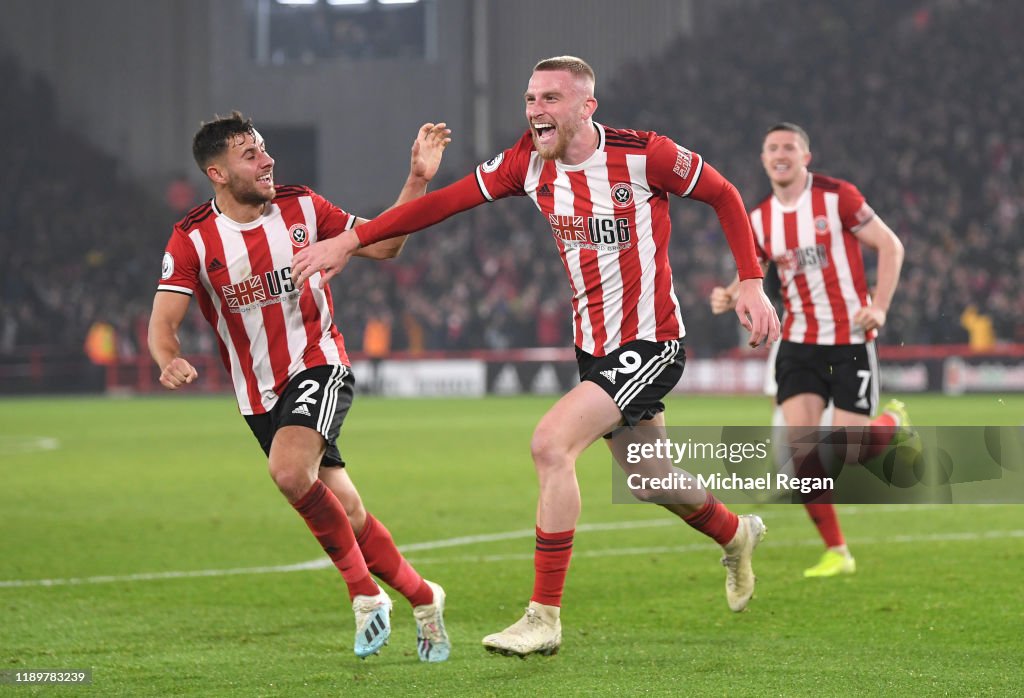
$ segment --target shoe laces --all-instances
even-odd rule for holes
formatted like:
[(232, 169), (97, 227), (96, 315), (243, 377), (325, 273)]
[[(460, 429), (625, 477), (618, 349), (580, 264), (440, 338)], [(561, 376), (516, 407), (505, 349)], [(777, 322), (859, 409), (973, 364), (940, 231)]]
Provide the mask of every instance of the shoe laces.
[[(721, 564), (727, 568), (730, 582), (734, 580), (738, 573), (738, 567), (740, 559), (740, 554), (743, 548), (743, 545), (737, 545), (737, 549), (735, 553), (731, 554), (726, 550), (721, 559)], [(739, 526), (744, 526), (742, 519)]]
[(355, 613), (361, 624), (369, 616), (387, 604), (378, 596), (372, 597), (364, 597), (355, 602), (354, 607)]
[(438, 608), (436, 604), (431, 604), (413, 608), (415, 617), (422, 636), (434, 642), (438, 642), (443, 638), (440, 629), (438, 614)]
[(541, 626), (547, 628), (551, 628), (557, 626), (557, 619), (547, 620), (536, 608), (528, 607), (523, 618), (516, 624), (520, 627), (524, 627)]
[(530, 607), (526, 609), (523, 617), (511, 626), (504, 632), (516, 635), (520, 635), (524, 633), (529, 632), (532, 627), (538, 625), (544, 626), (544, 621), (538, 613), (536, 609)]
[(727, 569), (731, 580), (737, 575), (738, 571), (739, 556), (732, 556), (726, 553), (721, 559), (721, 564)]

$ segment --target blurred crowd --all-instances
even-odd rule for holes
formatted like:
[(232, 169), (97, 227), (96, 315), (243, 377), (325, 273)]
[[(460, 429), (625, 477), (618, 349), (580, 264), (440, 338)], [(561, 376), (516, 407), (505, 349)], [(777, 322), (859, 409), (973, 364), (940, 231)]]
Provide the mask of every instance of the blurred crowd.
[(0, 356), (26, 347), (81, 351), (89, 328), (98, 322), (114, 328), (122, 355), (136, 353), (145, 334), (139, 323), (151, 304), (155, 270), (172, 215), (160, 201), (132, 184), (114, 157), (94, 147), (56, 118), (55, 98), (50, 84), (40, 78), (27, 75), (9, 58), (0, 53), (0, 73), (5, 89), (5, 105), (0, 111), (0, 150), (4, 155), (4, 205), (0, 207)]
[[(1017, 29), (1024, 24), (1024, 4), (984, 0), (865, 1), (850, 3), (733, 0), (698, 16), (699, 31), (672, 44), (662, 55), (597, 78), (598, 120), (611, 126), (658, 131), (697, 151), (735, 183), (750, 206), (770, 191), (758, 158), (764, 129), (780, 120), (799, 122), (811, 135), (812, 170), (851, 180), (905, 243), (907, 254), (901, 281), (880, 344), (915, 344), (1024, 342), (1024, 248), (1020, 235), (1024, 213), (1024, 57)], [(115, 328), (119, 353), (144, 352), (144, 329), (163, 246), (176, 214), (122, 177), (116, 160), (93, 149), (53, 120), (53, 97), (44, 83), (24, 76), (10, 61), (0, 64), (12, 108), (0, 111), (0, 142), (7, 157), (7, 205), (0, 210), (0, 354), (39, 344), (81, 347), (88, 328), (100, 319)], [(334, 283), (336, 318), (351, 348), (376, 355), (407, 351), (571, 345), (570, 290), (545, 222), (528, 200), (515, 199), (482, 206), (411, 238), (401, 258), (381, 264), (356, 259)], [(674, 228), (671, 256), (692, 355), (706, 356), (737, 346), (740, 336), (734, 316), (712, 317), (706, 300), (713, 286), (730, 282), (735, 269), (713, 212), (707, 205), (672, 201)], [(193, 311), (185, 343), (195, 351), (213, 348)], [(381, 209), (338, 201), (357, 215), (371, 216)], [(446, 162), (446, 177), (464, 174)], [(520, 134), (509, 133), (501, 146), (511, 145)]]
[[(701, 153), (737, 185), (750, 207), (771, 191), (757, 157), (765, 129), (779, 120), (798, 122), (809, 131), (814, 158), (810, 169), (853, 181), (906, 245), (906, 258), (901, 281), (880, 344), (966, 343), (988, 320), (995, 341), (1024, 341), (1024, 289), (1020, 273), (1024, 266), (1024, 134), (1019, 116), (1024, 108), (1024, 54), (1018, 29), (1024, 19), (1024, 5), (993, 0), (863, 1), (854, 3), (768, 2), (733, 2), (729, 11), (709, 17), (709, 26), (695, 37), (680, 39), (659, 60), (625, 69), (604, 89), (603, 116), (670, 134)], [(727, 276), (730, 260), (704, 254), (706, 240), (717, 251), (725, 250), (706, 211), (678, 205), (673, 257), (682, 272), (676, 281), (686, 308), (697, 308), (709, 287)], [(690, 230), (698, 231), (699, 244), (692, 246)]]
[[(699, 17), (700, 32), (680, 39), (657, 58), (625, 67), (615, 76), (598, 76), (598, 120), (608, 125), (658, 131), (699, 152), (736, 184), (750, 207), (771, 191), (758, 159), (764, 131), (779, 120), (795, 121), (810, 131), (814, 170), (853, 181), (905, 244), (907, 252), (902, 278), (880, 344), (912, 344), (1024, 342), (1024, 247), (1020, 234), (1024, 218), (1024, 134), (1018, 114), (1024, 113), (1024, 54), (1017, 29), (1024, 21), (1024, 5), (986, 0), (831, 3), (747, 0)], [(385, 270), (366, 263), (357, 287), (370, 289), (370, 304), (347, 304), (337, 312), (344, 326), (360, 327), (378, 317), (393, 329), (391, 349), (544, 346), (571, 342), (569, 287), (544, 222), (530, 202), (516, 200), (487, 205), (411, 239), (401, 259)], [(734, 316), (712, 317), (706, 301), (713, 287), (731, 280), (735, 267), (712, 209), (701, 204), (673, 200), (672, 259), (691, 352), (705, 356), (737, 346), (741, 336)], [(872, 277), (875, 262), (870, 252), (865, 258)], [(519, 135), (508, 133), (507, 146)]]

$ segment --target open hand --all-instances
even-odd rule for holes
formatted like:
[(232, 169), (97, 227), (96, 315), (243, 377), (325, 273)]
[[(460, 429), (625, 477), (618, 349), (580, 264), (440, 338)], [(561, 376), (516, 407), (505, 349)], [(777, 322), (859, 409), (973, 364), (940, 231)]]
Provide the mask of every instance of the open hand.
[(427, 182), (433, 178), (439, 167), (444, 150), (451, 141), (450, 135), (451, 131), (447, 128), (445, 122), (436, 124), (426, 123), (421, 126), (411, 149), (411, 156), (410, 175), (420, 178)]
[(332, 239), (321, 241), (302, 249), (292, 257), (292, 279), (297, 287), (302, 288), (309, 279), (318, 272), (321, 272), (320, 287), (326, 286), (327, 282), (344, 268), (355, 250), (359, 248), (360, 242), (353, 228)]

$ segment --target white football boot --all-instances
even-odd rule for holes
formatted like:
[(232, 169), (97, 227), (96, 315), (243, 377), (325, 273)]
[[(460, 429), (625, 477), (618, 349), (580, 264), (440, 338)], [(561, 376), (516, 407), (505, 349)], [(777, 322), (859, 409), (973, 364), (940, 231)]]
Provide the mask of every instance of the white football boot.
[(522, 618), (501, 632), (486, 636), (482, 642), (488, 652), (524, 658), (530, 654), (553, 655), (559, 651), (561, 640), (560, 608), (531, 601)]
[(444, 589), (440, 585), (425, 579), (427, 584), (433, 591), (433, 603), (413, 607), (413, 611), (417, 627), (417, 652), (420, 660), (426, 662), (442, 662), (448, 659), (451, 647), (449, 638), (446, 632), (443, 616), (446, 596)]
[(352, 606), (355, 616), (356, 630), (355, 634), (354, 653), (362, 659), (373, 654), (379, 654), (382, 647), (386, 645), (391, 632), (390, 623), (390, 615), (392, 607), (392, 601), (384, 591), (380, 589), (380, 593), (374, 596), (358, 595), (353, 599)]
[(725, 585), (727, 600), (730, 609), (736, 613), (744, 610), (753, 594), (756, 580), (751, 562), (754, 549), (766, 534), (766, 527), (760, 517), (755, 515), (744, 515), (739, 517), (739, 525), (733, 539), (723, 547), (725, 552), (721, 561), (728, 571)]

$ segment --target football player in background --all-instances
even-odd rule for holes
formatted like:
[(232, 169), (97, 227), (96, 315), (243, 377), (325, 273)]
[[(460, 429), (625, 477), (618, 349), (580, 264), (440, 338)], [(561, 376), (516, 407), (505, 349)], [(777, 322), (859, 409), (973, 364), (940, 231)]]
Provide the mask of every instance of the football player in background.
[[(808, 168), (812, 157), (807, 133), (799, 125), (783, 122), (767, 129), (760, 159), (773, 189), (749, 214), (763, 268), (772, 260), (778, 271), (784, 307), (782, 337), (774, 364), (777, 401), (792, 444), (807, 427), (817, 427), (830, 403), (834, 408), (832, 427), (854, 427), (865, 435), (862, 453), (843, 456), (848, 462), (869, 458), (888, 447), (899, 427), (910, 426), (904, 404), (891, 400), (877, 418), (871, 419), (878, 406), (879, 372), (874, 340), (885, 319), (897, 286), (904, 255), (903, 245), (852, 183), (812, 172)], [(856, 563), (846, 544), (831, 497), (824, 492), (809, 493), (805, 506), (826, 547), (818, 563), (804, 571), (804, 577), (824, 577), (855, 573)], [(723, 313), (735, 307), (738, 279), (729, 286), (714, 288), (710, 300), (713, 313)], [(869, 295), (861, 249), (862, 244), (876, 250), (878, 256), (877, 283), (874, 296)], [(825, 476), (818, 453), (809, 453), (794, 465), (801, 476)]]

